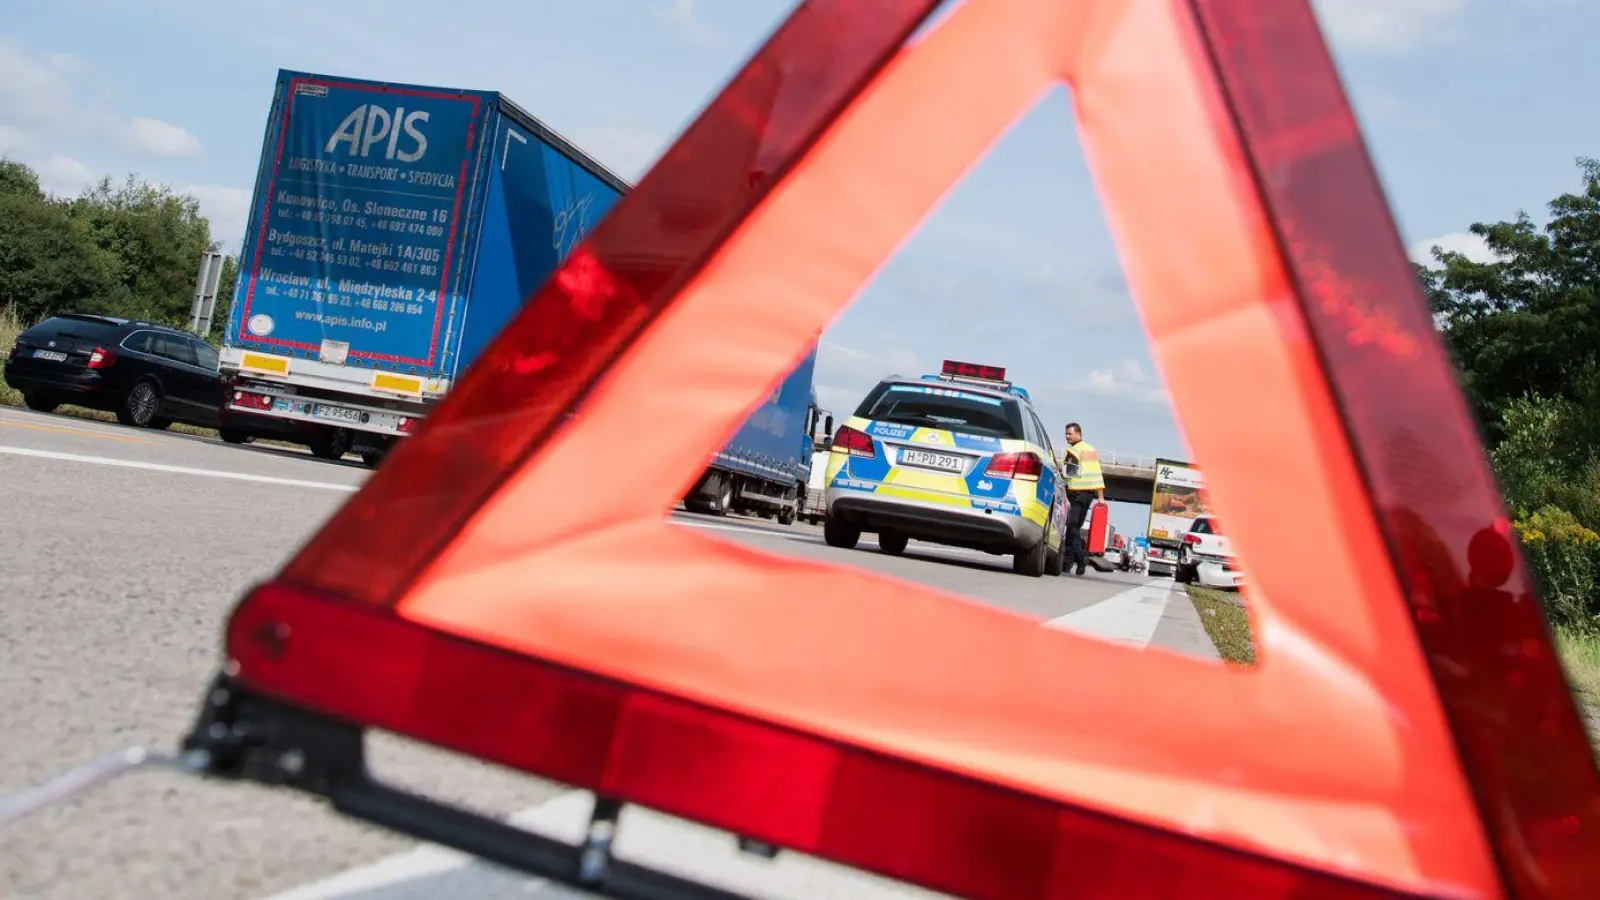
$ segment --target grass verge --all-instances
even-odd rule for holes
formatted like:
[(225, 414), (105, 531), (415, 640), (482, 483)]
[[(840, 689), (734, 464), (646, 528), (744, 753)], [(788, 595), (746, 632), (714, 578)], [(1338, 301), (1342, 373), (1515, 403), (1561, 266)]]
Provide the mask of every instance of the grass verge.
[(1208, 635), (1221, 656), (1227, 662), (1244, 665), (1253, 665), (1255, 661), (1255, 649), (1247, 611), (1236, 594), (1191, 585), (1187, 585), (1186, 590)]
[(1591, 736), (1600, 748), (1600, 635), (1575, 633), (1564, 629), (1557, 629), (1557, 649), (1581, 706), (1585, 709)]
[[(1191, 585), (1185, 587), (1208, 635), (1224, 660), (1234, 664), (1251, 665), (1255, 662), (1255, 648), (1248, 614), (1241, 602), (1240, 595)], [(1564, 629), (1556, 629), (1557, 650), (1573, 686), (1579, 707), (1588, 725), (1592, 743), (1600, 752), (1600, 635), (1575, 633)]]

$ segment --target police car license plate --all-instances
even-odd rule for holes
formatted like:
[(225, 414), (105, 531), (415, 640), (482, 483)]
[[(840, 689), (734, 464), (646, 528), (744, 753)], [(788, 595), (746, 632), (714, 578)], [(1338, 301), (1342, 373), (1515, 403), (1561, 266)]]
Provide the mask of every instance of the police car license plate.
[(959, 473), (964, 469), (962, 457), (916, 449), (908, 448), (901, 451), (899, 460), (902, 464), (948, 472)]

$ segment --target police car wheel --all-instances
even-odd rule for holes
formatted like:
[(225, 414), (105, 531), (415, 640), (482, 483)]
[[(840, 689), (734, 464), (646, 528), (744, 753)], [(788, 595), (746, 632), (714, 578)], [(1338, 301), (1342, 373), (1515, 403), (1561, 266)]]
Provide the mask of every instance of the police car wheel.
[(1040, 577), (1045, 573), (1048, 549), (1046, 541), (1042, 540), (1032, 548), (1015, 553), (1013, 557), (1013, 569), (1015, 573), (1031, 577)]
[(825, 518), (823, 529), (825, 542), (828, 546), (843, 549), (853, 549), (859, 542), (861, 535), (860, 529), (849, 526), (833, 518)]
[(891, 532), (883, 532), (878, 535), (878, 544), (881, 551), (890, 555), (899, 555), (904, 553), (908, 544), (908, 538), (902, 535)]
[(1060, 576), (1063, 572), (1065, 567), (1065, 548), (1058, 550), (1051, 550), (1046, 548), (1045, 575), (1052, 577)]

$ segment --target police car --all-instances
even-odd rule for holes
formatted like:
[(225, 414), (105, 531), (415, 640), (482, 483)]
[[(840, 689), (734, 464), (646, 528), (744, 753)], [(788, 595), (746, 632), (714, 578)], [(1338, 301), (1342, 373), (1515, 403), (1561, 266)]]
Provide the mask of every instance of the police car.
[(1013, 571), (1033, 577), (1062, 573), (1067, 515), (1065, 487), (1048, 434), (1034, 410), (1026, 391), (1006, 381), (1005, 368), (946, 360), (939, 375), (885, 379), (872, 389), (832, 438), (826, 474), (824, 536), (828, 546), (853, 549), (864, 533), (876, 533), (880, 551), (898, 555), (911, 539), (1013, 556)]

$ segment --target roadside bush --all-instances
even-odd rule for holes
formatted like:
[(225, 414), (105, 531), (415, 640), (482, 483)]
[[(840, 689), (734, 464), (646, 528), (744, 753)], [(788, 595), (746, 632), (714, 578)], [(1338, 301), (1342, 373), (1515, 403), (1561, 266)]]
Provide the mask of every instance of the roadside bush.
[(1572, 513), (1553, 505), (1547, 505), (1516, 521), (1516, 528), (1529, 564), (1538, 583), (1547, 613), (1555, 625), (1586, 633), (1600, 632), (1600, 534), (1583, 525)]

